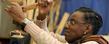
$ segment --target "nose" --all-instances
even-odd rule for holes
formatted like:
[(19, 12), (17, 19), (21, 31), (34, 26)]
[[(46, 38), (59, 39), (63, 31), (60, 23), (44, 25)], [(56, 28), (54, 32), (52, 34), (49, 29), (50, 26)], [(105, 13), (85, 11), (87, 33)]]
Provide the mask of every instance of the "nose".
[(68, 21), (65, 25), (65, 28), (68, 28), (69, 27), (69, 23)]

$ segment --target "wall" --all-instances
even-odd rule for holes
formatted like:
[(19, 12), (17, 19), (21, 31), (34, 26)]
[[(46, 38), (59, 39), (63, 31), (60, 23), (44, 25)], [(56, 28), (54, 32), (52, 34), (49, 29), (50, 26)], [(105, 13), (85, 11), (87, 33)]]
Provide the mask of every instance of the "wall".
[(14, 30), (15, 29), (15, 25), (13, 23), (12, 25), (12, 20), (7, 14), (4, 10), (4, 9), (7, 5), (6, 6), (6, 1), (0, 3), (0, 9), (1, 7), (0, 11), (1, 9), (0, 14), (0, 38), (9, 38), (9, 35), (10, 31)]

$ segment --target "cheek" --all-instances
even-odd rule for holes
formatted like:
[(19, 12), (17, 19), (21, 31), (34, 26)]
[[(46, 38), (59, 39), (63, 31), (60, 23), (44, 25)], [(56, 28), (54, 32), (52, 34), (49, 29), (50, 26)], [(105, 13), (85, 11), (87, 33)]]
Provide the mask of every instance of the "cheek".
[(77, 39), (83, 36), (83, 26), (79, 25), (72, 25), (74, 26), (69, 26), (68, 29), (69, 32), (67, 36), (66, 35), (66, 39), (70, 41), (73, 40)]
[(79, 26), (73, 26), (71, 27), (72, 31), (71, 29), (72, 33), (73, 33), (77, 36), (82, 36), (84, 32), (84, 27), (81, 25), (77, 25)]

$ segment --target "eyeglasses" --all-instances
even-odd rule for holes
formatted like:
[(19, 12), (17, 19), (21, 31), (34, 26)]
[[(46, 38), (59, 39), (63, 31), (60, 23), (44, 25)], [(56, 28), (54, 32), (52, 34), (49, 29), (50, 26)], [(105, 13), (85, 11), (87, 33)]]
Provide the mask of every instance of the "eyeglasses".
[(78, 24), (87, 24), (85, 23), (81, 23), (72, 19), (67, 22), (73, 25)]

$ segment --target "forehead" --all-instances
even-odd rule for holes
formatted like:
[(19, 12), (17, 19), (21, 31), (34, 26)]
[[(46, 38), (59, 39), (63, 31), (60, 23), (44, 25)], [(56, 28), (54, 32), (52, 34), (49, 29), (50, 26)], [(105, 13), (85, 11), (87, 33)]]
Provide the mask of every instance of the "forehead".
[(83, 20), (84, 14), (83, 12), (77, 11), (73, 13), (72, 12), (70, 19), (79, 20), (79, 21)]

